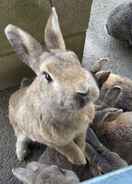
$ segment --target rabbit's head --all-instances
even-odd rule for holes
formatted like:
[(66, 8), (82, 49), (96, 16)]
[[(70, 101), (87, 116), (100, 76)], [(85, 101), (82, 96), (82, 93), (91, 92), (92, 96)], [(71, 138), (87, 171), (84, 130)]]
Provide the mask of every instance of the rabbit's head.
[(79, 180), (75, 173), (69, 170), (59, 168), (58, 166), (54, 165), (49, 165), (41, 164), (37, 162), (32, 162), (27, 165), (27, 168), (19, 168), (13, 169), (13, 174), (21, 181), (26, 184), (49, 184), (53, 183), (60, 184), (78, 184), (79, 182)]
[(21, 29), (13, 25), (8, 25), (5, 30), (5, 33), (10, 43), (14, 48), (21, 60), (25, 63), (36, 73), (36, 77), (34, 81), (36, 93), (38, 95), (44, 99), (43, 96), (48, 97), (47, 102), (51, 103), (52, 106), (64, 108), (79, 108), (84, 107), (87, 103), (92, 101), (96, 101), (99, 95), (99, 90), (95, 81), (91, 73), (85, 70), (81, 65), (77, 56), (74, 52), (66, 50), (65, 44), (62, 33), (60, 27), (57, 14), (55, 9), (53, 6), (52, 12), (48, 20), (45, 30), (45, 44), (47, 49), (44, 49), (39, 42), (30, 35)]

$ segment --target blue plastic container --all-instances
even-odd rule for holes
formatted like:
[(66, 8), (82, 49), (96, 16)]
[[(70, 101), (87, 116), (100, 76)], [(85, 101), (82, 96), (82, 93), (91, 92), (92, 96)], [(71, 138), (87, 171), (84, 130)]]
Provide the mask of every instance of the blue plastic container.
[(97, 177), (93, 179), (85, 181), (86, 182), (81, 182), (81, 184), (132, 184), (132, 166), (129, 166), (129, 167), (122, 169), (106, 174), (102, 176)]

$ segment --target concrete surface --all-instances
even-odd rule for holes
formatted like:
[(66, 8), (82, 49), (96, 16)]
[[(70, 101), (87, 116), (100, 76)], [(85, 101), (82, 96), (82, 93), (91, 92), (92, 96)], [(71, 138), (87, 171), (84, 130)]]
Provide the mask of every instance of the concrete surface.
[[(126, 0), (93, 0), (93, 1), (90, 20), (89, 25), (89, 27), (87, 31), (87, 38), (86, 38), (84, 54), (83, 65), (88, 69), (91, 65), (93, 63), (98, 59), (102, 57), (107, 57), (110, 59), (111, 63), (107, 65), (108, 66), (104, 68), (111, 68), (114, 72), (131, 78), (132, 80), (132, 48), (127, 48), (125, 43), (117, 40), (108, 35), (106, 29), (105, 25), (108, 17), (112, 9), (113, 9), (120, 4), (124, 2), (126, 2)], [(132, 0), (127, 0), (127, 2), (131, 1)]]
[[(21, 162), (23, 163), (18, 162), (15, 153), (15, 146), (16, 138), (15, 138), (13, 130), (9, 123), (8, 118), (8, 100), (11, 93), (16, 89), (9, 89), (11, 90), (0, 91), (0, 184), (19, 184), (19, 183), (12, 174), (12, 168), (14, 168), (21, 165), (22, 166), (26, 164), (26, 162)], [(38, 159), (40, 155), (43, 151), (45, 147), (42, 145), (37, 144), (33, 143), (35, 144), (30, 145), (30, 149), (32, 154), (30, 154), (30, 159), (28, 156), (28, 161), (33, 160), (38, 160)]]
[[(28, 67), (21, 63), (16, 56), (8, 42), (4, 34), (4, 29), (9, 23), (14, 24), (26, 30), (42, 43), (43, 41), (44, 28), (51, 11), (49, 0), (1, 0), (0, 3), (0, 89), (7, 88), (7, 87), (17, 83), (18, 84), (23, 76), (28, 76), (32, 74)], [(53, 0), (53, 4), (54, 4), (57, 10), (59, 17), (61, 26), (66, 42), (67, 48), (74, 50), (78, 54), (80, 58), (82, 58), (83, 48), (84, 48), (85, 34), (87, 28), (92, 0), (84, 0), (86, 1), (78, 0)]]

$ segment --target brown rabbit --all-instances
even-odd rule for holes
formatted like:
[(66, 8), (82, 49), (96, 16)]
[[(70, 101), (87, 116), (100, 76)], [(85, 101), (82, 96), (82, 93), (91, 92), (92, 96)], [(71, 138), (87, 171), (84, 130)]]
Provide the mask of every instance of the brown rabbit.
[[(108, 63), (109, 61), (109, 59), (101, 59), (95, 63), (91, 68), (91, 72), (92, 72), (97, 82), (100, 89), (100, 96), (96, 104), (98, 104), (97, 109), (107, 107), (114, 107), (123, 109), (125, 111), (132, 111), (132, 80), (126, 77), (121, 76), (113, 73), (109, 71), (103, 71), (102, 69), (104, 64)], [(112, 98), (111, 95), (116, 97), (117, 94), (117, 98), (114, 98), (114, 100), (112, 100), (113, 96)], [(120, 95), (118, 95), (119, 93), (120, 91)]]
[[(108, 103), (108, 101), (106, 97), (105, 97), (107, 94), (107, 98), (108, 96), (107, 92), (108, 93), (112, 90), (116, 92), (120, 91), (120, 95), (119, 98), (115, 99), (115, 101), (109, 100), (109, 107), (113, 106), (114, 107), (123, 109), (125, 111), (132, 111), (132, 80), (128, 79), (127, 77), (123, 77), (119, 75), (111, 73), (110, 73), (107, 80), (104, 80), (104, 81), (101, 87), (100, 96), (99, 100), (102, 102), (103, 101), (104, 103)], [(101, 71), (99, 72), (98, 72), (94, 75), (97, 75), (103, 78), (103, 75), (109, 72)], [(110, 98), (110, 95), (109, 96)], [(105, 101), (104, 99), (105, 98)]]
[(122, 112), (122, 110), (121, 109), (111, 108), (107, 108), (96, 112), (96, 114), (92, 127), (96, 132), (97, 136), (102, 140), (104, 144), (114, 152), (118, 153), (120, 156), (130, 164), (132, 164), (132, 152), (131, 154), (132, 148), (132, 112)]
[[(121, 76), (113, 73), (109, 71), (103, 71), (102, 69), (104, 64), (106, 64), (110, 61), (109, 60), (104, 58), (100, 59), (91, 67), (91, 71), (93, 74), (97, 82), (100, 89), (100, 96), (97, 102), (95, 103), (100, 104), (100, 108), (109, 107), (114, 107), (123, 109), (125, 111), (132, 111), (132, 80), (131, 80), (126, 77)], [(115, 96), (113, 100), (112, 101), (113, 95)], [(117, 94), (117, 99), (116, 97)], [(99, 106), (98, 107), (99, 109)]]
[(9, 118), (15, 132), (17, 138), (16, 149), (17, 159), (23, 160), (27, 152), (27, 143), (29, 139), (45, 144), (55, 149), (61, 153), (71, 162), (77, 164), (86, 164), (85, 153), (85, 139), (86, 131), (89, 125), (93, 120), (95, 113), (94, 103), (99, 96), (99, 90), (95, 81), (92, 75), (82, 67), (75, 53), (71, 51), (66, 50), (65, 43), (60, 28), (57, 14), (55, 8), (53, 7), (45, 29), (45, 43), (48, 50), (44, 50), (40, 43), (32, 37), (32, 36), (21, 29), (13, 25), (8, 25), (5, 30), (5, 33), (10, 43), (14, 48), (21, 59), (25, 63), (36, 73), (36, 76), (32, 83), (27, 87), (20, 89), (12, 95), (9, 101)]
[(79, 184), (79, 180), (74, 172), (70, 171), (71, 170), (62, 169), (55, 165), (51, 165), (41, 164), (38, 162), (32, 162), (28, 164), (26, 168), (19, 168), (13, 169), (13, 174), (21, 181), (26, 184)]

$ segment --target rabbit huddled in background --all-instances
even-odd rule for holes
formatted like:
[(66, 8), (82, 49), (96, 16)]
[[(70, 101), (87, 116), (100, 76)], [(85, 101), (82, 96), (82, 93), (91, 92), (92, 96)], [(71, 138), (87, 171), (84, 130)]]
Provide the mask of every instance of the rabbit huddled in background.
[[(104, 107), (114, 107), (123, 109), (123, 111), (132, 111), (132, 80), (128, 79), (127, 77), (123, 77), (119, 75), (112, 73), (110, 73), (107, 79), (108, 80), (103, 80), (106, 81), (102, 84), (100, 92), (100, 97), (98, 101), (100, 101), (103, 108)], [(106, 74), (106, 76), (108, 72), (106, 71), (101, 71), (96, 74), (96, 75), (100, 75), (100, 77)], [(111, 94), (117, 96), (115, 95), (119, 96), (113, 100), (112, 101), (113, 96), (111, 99)], [(121, 93), (120, 94), (120, 95), (117, 94)]]
[(37, 142), (45, 144), (61, 153), (71, 162), (75, 164), (86, 164), (85, 151), (85, 139), (87, 128), (93, 120), (95, 113), (94, 103), (99, 96), (99, 90), (95, 80), (90, 72), (85, 70), (81, 65), (78, 58), (74, 52), (66, 50), (65, 44), (59, 24), (58, 17), (55, 8), (53, 7), (45, 29), (45, 42), (47, 50), (42, 47), (38, 41), (34, 39), (31, 35), (19, 28), (13, 25), (8, 25), (5, 30), (5, 33), (10, 43), (13, 47), (22, 61), (30, 67), (36, 74), (36, 76), (32, 83), (27, 87), (22, 88), (17, 91), (10, 97), (9, 104), (9, 119), (17, 137), (16, 148), (16, 152), (18, 160), (23, 160), (27, 153), (27, 144), (30, 139)]
[(52, 183), (59, 184), (79, 184), (79, 180), (75, 173), (72, 171), (64, 169), (62, 169), (55, 165), (51, 165), (41, 164), (38, 162), (32, 162), (28, 164), (26, 168), (19, 168), (13, 169), (13, 174), (21, 181), (26, 184), (54, 184)]
[(97, 135), (105, 145), (107, 145), (108, 148), (114, 152), (118, 153), (123, 159), (127, 161), (128, 164), (132, 164), (132, 112), (124, 112), (120, 109), (112, 108), (106, 108), (96, 112), (96, 114), (94, 122), (92, 125), (92, 127), (95, 131)]
[(95, 131), (98, 137), (108, 148), (114, 152), (118, 153), (120, 156), (130, 164), (132, 163), (132, 158), (131, 154), (132, 146), (132, 80), (129, 79), (116, 74), (114, 74), (108, 71), (102, 71), (102, 61), (104, 60), (100, 60), (93, 66), (91, 70), (94, 75), (96, 79), (97, 83), (99, 83), (100, 89), (100, 96), (97, 102), (96, 109), (96, 113), (95, 118), (91, 126)]
[(127, 41), (130, 46), (132, 46), (132, 20), (131, 22), (132, 16), (132, 2), (128, 2), (126, 1), (115, 8), (110, 14), (107, 21), (106, 27), (109, 35), (110, 35), (120, 40)]
[(110, 71), (108, 71), (102, 70), (103, 65), (109, 61), (108, 59), (100, 59), (91, 67), (91, 71), (93, 74), (97, 82), (100, 89), (100, 96), (96, 102), (97, 106), (96, 106), (99, 111), (100, 108), (100, 110), (107, 107), (114, 107), (123, 109), (123, 111), (132, 111), (132, 80), (126, 77), (116, 74), (115, 74)]

